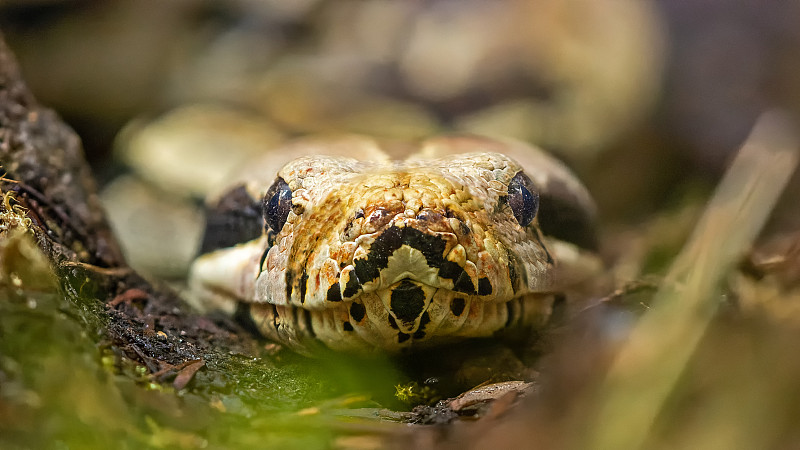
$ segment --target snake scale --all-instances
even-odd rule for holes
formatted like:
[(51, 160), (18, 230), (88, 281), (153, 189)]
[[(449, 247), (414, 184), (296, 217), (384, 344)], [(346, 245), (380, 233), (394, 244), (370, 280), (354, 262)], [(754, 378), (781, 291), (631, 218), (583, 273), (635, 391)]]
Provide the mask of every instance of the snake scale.
[(230, 178), (231, 184), (209, 200), (206, 233), (201, 251), (191, 268), (190, 287), (205, 305), (225, 309), (256, 328), (262, 335), (307, 354), (321, 348), (357, 352), (397, 352), (469, 338), (494, 336), (544, 326), (568, 290), (591, 266), (596, 268), (593, 203), (586, 189), (563, 164), (536, 148), (522, 143), (471, 136), (442, 136), (410, 144), (386, 143), (360, 136), (303, 139), (270, 152)]

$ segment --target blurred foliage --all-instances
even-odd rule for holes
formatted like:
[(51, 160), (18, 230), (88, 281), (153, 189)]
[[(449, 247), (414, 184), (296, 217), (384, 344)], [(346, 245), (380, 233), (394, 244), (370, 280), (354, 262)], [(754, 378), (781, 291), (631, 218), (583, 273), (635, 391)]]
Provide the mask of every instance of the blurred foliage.
[[(90, 277), (76, 276), (62, 290), (43, 255), (20, 226), (0, 231), (0, 448), (106, 448), (122, 446), (156, 448), (241, 448), (264, 447), (297, 448), (327, 448), (335, 429), (356, 426), (337, 417), (336, 409), (376, 405), (368, 399), (383, 392), (389, 405), (393, 387), (399, 376), (379, 360), (355, 362), (342, 357), (314, 360), (288, 354), (278, 366), (267, 360), (239, 355), (205, 355), (206, 368), (200, 370), (186, 389), (177, 390), (160, 382), (146, 369), (126, 360), (118, 361), (111, 350), (103, 345), (108, 318), (105, 305), (94, 295), (97, 289)], [(223, 384), (216, 372), (234, 376), (235, 384)], [(3, 219), (4, 227), (9, 224), (7, 215)]]

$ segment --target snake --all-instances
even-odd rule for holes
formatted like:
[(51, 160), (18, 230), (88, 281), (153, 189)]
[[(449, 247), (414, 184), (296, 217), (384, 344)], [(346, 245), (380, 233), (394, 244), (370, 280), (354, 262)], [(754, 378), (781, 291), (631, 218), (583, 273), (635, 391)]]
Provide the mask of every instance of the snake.
[(266, 338), (308, 355), (323, 349), (361, 353), (399, 353), (474, 338), (515, 335), (544, 327), (567, 300), (568, 290), (598, 270), (595, 206), (586, 188), (564, 164), (537, 147), (521, 142), (468, 135), (445, 135), (412, 142), (383, 141), (365, 136), (318, 137), (301, 139), (266, 152), (227, 178), (228, 183), (207, 200), (206, 231), (198, 256), (190, 267), (189, 284), (193, 297), (206, 308), (222, 309)]

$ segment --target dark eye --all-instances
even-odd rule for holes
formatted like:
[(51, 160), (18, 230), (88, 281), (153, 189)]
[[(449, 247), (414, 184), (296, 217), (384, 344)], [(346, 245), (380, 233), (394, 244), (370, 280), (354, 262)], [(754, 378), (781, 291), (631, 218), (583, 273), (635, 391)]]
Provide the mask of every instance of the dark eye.
[(266, 194), (263, 201), (263, 216), (268, 226), (276, 233), (282, 229), (287, 219), (289, 213), (292, 207), (292, 192), (288, 185), (282, 178), (278, 178), (269, 189)]
[(531, 223), (536, 215), (539, 205), (539, 195), (532, 182), (529, 177), (520, 171), (514, 177), (508, 185), (508, 196), (507, 201), (518, 223), (524, 227)]

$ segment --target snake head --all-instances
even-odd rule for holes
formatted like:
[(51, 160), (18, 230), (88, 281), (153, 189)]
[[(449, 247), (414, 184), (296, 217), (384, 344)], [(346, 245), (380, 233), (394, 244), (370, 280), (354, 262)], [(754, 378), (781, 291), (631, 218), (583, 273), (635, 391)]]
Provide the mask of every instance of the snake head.
[(516, 160), (499, 152), (484, 151), (433, 158), (424, 157), (424, 147), (420, 156), (401, 161), (386, 159), (359, 160), (348, 156), (302, 156), (282, 166), (272, 184), (251, 195), (251, 205), (260, 204), (261, 215), (250, 241), (199, 257), (192, 270), (194, 281), (231, 293), (236, 301), (247, 304), (248, 314), (262, 333), (298, 349), (308, 348), (311, 341), (336, 349), (399, 349), (468, 337), (489, 336), (503, 329), (540, 324), (548, 318), (553, 296), (555, 264), (538, 218), (543, 191)]

